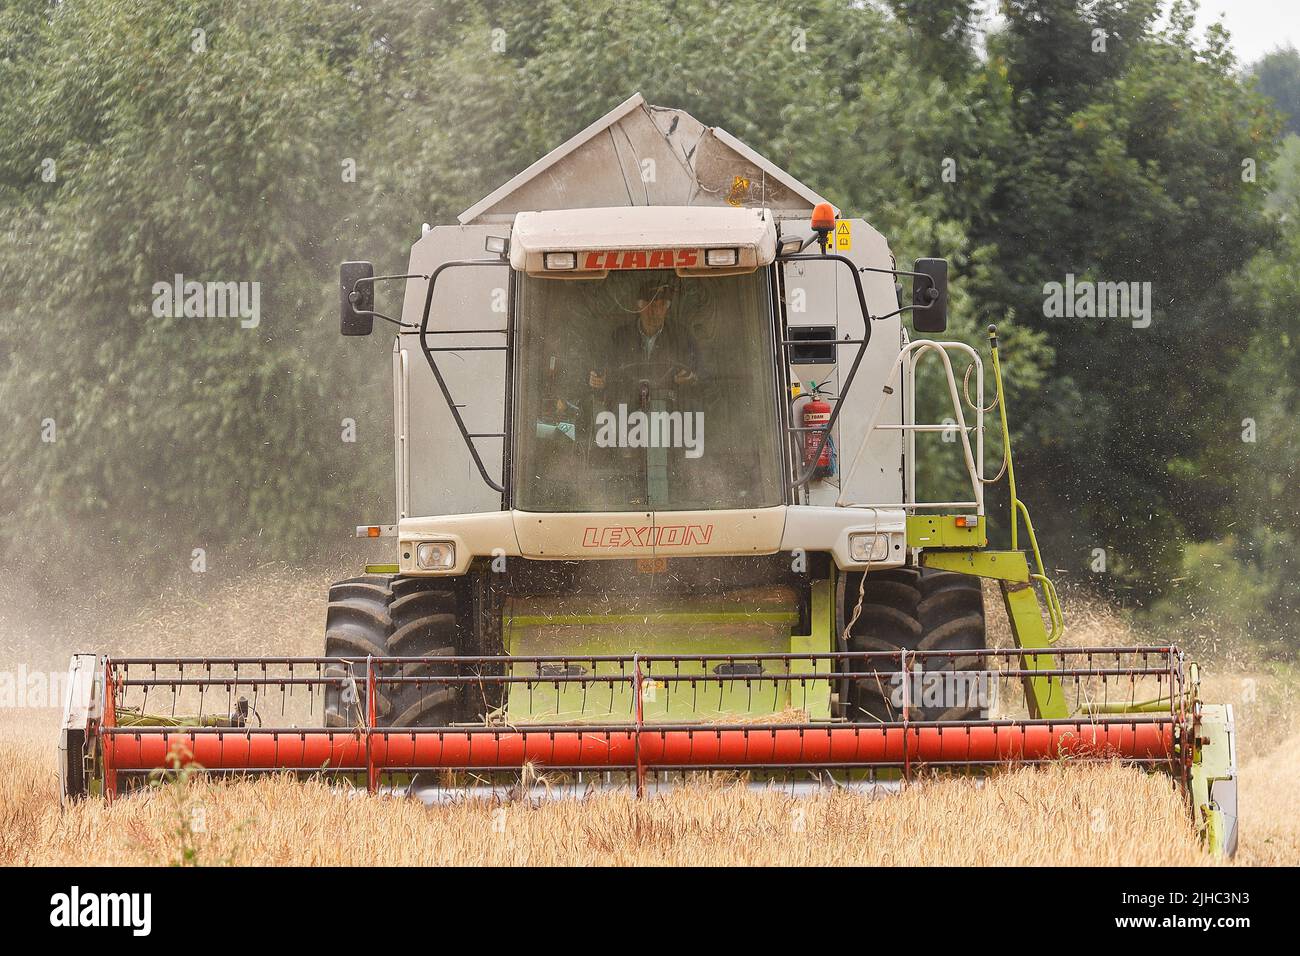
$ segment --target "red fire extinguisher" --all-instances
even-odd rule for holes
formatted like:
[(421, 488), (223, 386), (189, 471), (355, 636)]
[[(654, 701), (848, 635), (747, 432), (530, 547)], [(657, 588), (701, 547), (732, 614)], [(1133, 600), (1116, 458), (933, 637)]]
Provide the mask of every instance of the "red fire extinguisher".
[[(832, 442), (828, 435), (823, 445), (822, 440), (823, 434), (822, 430), (830, 419), (832, 411), (831, 405), (822, 397), (825, 393), (821, 384), (811, 382), (811, 397), (803, 406), (801, 412), (802, 428), (817, 430), (804, 432), (804, 464), (806, 468), (817, 454), (815, 475), (819, 477), (829, 475), (832, 470)], [(819, 444), (822, 450), (817, 453)]]

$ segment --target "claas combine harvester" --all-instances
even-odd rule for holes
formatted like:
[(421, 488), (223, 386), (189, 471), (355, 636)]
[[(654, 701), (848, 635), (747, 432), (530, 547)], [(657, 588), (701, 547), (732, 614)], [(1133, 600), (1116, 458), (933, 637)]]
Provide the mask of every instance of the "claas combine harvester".
[[(1232, 710), (1199, 700), (1197, 671), (1175, 647), (1058, 646), (1063, 619), (1014, 480), (995, 330), (989, 329), (991, 383), (979, 349), (930, 337), (946, 329), (947, 263), (932, 258), (898, 270), (885, 239), (725, 132), (636, 95), (464, 212), (456, 225), (425, 228), (404, 274), (377, 276), (367, 261), (341, 267), (342, 334), (370, 335), (375, 318), (393, 324), (396, 522), (358, 527), (358, 535), (394, 539), (396, 560), (331, 587), (321, 658), (73, 659), (61, 749), (64, 796), (125, 794), (153, 775), (188, 763), (218, 774), (295, 770), (430, 799), (489, 792), (543, 775), (551, 790), (663, 786), (704, 771), (741, 771), (752, 786), (895, 787), (923, 772), (1115, 757), (1172, 774), (1212, 849), (1230, 853), (1237, 837)], [(949, 454), (965, 491), (928, 501), (918, 490), (918, 442), (930, 462)], [(987, 647), (982, 579), (998, 582), (1015, 646)], [(985, 487), (1006, 478), (1009, 549), (987, 547)], [(1005, 449), (997, 476), (985, 477), (985, 416), (996, 408)], [(376, 283), (404, 283), (401, 319), (375, 311)], [(918, 422), (917, 375), (927, 380), (947, 420)]]

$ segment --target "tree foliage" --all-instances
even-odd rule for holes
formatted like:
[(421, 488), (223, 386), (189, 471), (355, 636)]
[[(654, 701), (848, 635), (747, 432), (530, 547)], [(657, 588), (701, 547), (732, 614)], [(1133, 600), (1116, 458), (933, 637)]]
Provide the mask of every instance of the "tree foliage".
[(1286, 129), (1293, 134), (1300, 134), (1300, 51), (1289, 45), (1268, 53), (1252, 66), (1251, 72), (1256, 79), (1259, 92), (1270, 98), (1286, 118)]
[[(443, 222), (636, 90), (726, 129), (888, 235), (899, 261), (939, 254), (953, 261), (953, 335), (983, 345), (985, 325), (999, 324), (1021, 482), (1056, 567), (1084, 579), (1094, 548), (1108, 549), (1112, 587), (1144, 601), (1171, 596), (1169, 581), (1222, 552), (1277, 594), (1293, 594), (1294, 461), (1296, 268), (1300, 255), (1293, 204), (1246, 168), (1271, 171), (1283, 121), (1264, 93), (1288, 111), (1295, 51), (1273, 54), (1246, 80), (1220, 27), (1196, 39), (1189, 6), (1145, 0), (1006, 0), (1003, 30), (978, 42), (971, 1), (895, 0), (884, 6), (833, 0), (729, 3), (465, 0), (261, 3), (202, 0), (13, 0), (0, 15), (0, 191), (8, 226), (0, 261), (11, 280), (0, 332), (0, 402), (6, 415), (0, 495), (8, 558), (88, 547), (131, 570), (184, 571), (195, 547), (230, 556), (252, 543), (259, 559), (303, 560), (391, 507), (388, 359), (382, 339), (340, 343), (334, 327), (336, 263), (357, 256), (398, 272), (422, 222)], [(153, 287), (176, 277), (260, 283), (261, 322), (155, 315)], [(1069, 275), (1080, 281), (1150, 283), (1150, 325), (1126, 317), (1049, 317), (1044, 287)], [(955, 458), (926, 453), (937, 485), (960, 482)], [(1258, 442), (1241, 441), (1244, 418), (1258, 419)], [(357, 442), (339, 440), (346, 418), (357, 422)]]

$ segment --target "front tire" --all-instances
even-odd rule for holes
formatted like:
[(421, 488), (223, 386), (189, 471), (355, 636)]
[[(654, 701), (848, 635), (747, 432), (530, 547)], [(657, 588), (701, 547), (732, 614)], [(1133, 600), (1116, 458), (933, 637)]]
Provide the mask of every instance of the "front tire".
[[(893, 568), (869, 573), (864, 584), (861, 575), (849, 575), (844, 585), (842, 610), (844, 623), (851, 621), (861, 585), (862, 605), (848, 637), (848, 647), (854, 651), (940, 650), (945, 651), (976, 650), (986, 648), (985, 615), (980, 578), (934, 569)], [(855, 722), (900, 721), (898, 660), (855, 661), (853, 667), (864, 674), (850, 683), (848, 717)], [(982, 708), (962, 699), (935, 706), (911, 705), (908, 718), (915, 720), (967, 720), (981, 718)], [(925, 671), (952, 671), (987, 670), (987, 663), (978, 655), (955, 655), (950, 659), (927, 659), (923, 664)]]
[[(325, 656), (352, 659), (350, 664), (328, 665), (324, 674), (329, 677), (351, 676), (355, 684), (326, 687), (324, 713), (326, 727), (364, 726), (367, 711), (365, 658), (373, 657), (384, 676), (396, 676), (397, 666), (380, 666), (381, 659), (395, 657), (453, 657), (461, 643), (461, 604), (455, 581), (439, 578), (400, 577), (393, 575), (366, 575), (337, 583), (330, 588), (326, 625)], [(376, 724), (387, 727), (428, 727), (449, 725), (458, 717), (460, 694), (455, 686), (432, 683), (406, 683), (381, 686), (376, 693)], [(452, 675), (453, 668), (434, 660), (401, 666), (402, 677)]]

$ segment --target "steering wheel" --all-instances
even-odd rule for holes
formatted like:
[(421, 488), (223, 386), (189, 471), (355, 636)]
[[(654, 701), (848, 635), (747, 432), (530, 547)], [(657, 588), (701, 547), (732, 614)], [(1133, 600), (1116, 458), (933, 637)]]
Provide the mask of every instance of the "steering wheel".
[[(652, 370), (656, 373), (663, 372), (664, 377), (672, 384), (678, 384), (672, 381), (674, 371), (690, 371), (682, 362), (658, 360), (641, 360), (624, 364), (613, 367), (612, 372), (619, 373), (634, 368), (647, 370)], [(649, 382), (654, 376), (653, 374), (648, 376), (635, 376)], [(606, 375), (607, 380), (613, 375)], [(634, 376), (626, 376), (630, 379)]]

